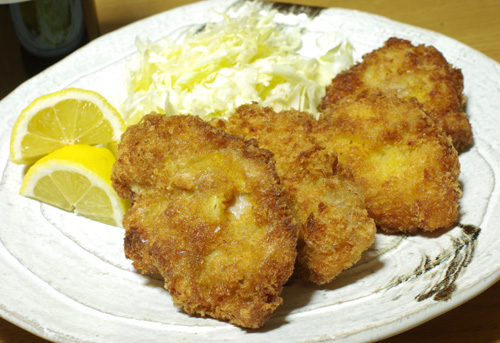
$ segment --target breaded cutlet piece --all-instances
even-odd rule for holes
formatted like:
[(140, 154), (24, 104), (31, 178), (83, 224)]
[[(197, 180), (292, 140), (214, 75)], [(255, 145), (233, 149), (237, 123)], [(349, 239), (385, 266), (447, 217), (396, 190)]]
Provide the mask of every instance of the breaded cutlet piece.
[(463, 76), (461, 70), (450, 65), (439, 51), (432, 46), (412, 45), (409, 41), (397, 38), (389, 38), (382, 47), (364, 55), (362, 61), (336, 76), (326, 88), (326, 94), (318, 108), (322, 111), (338, 102), (344, 97), (351, 94), (356, 94), (366, 89), (377, 89), (390, 95), (395, 95), (404, 99), (415, 98), (424, 105), (425, 109), (443, 130), (452, 137), (455, 148), (459, 151), (471, 143), (473, 136), (469, 120), (464, 111), (466, 99), (463, 93)]
[(337, 151), (339, 162), (349, 167), (356, 181), (363, 189), (369, 214), (374, 218), (376, 224), (385, 231), (410, 233), (420, 229), (428, 231), (449, 227), (455, 223), (458, 213), (458, 201), (461, 195), (458, 179), (460, 168), (457, 151), (453, 146), (450, 137), (443, 133), (415, 99), (405, 100), (379, 92), (366, 90), (358, 94), (347, 96), (326, 110), (313, 128), (315, 137), (326, 145), (328, 151)]
[(283, 184), (287, 189), (292, 200), (292, 208), (299, 224), (299, 238), (297, 264), (297, 270), (304, 278), (317, 284), (323, 284), (331, 281), (344, 270), (350, 267), (360, 259), (362, 252), (369, 248), (374, 241), (376, 229), (374, 222), (367, 213), (362, 192), (355, 183), (350, 173), (339, 164), (336, 154), (327, 152), (312, 136), (309, 129), (317, 119), (307, 113), (288, 111), (276, 113), (270, 108), (263, 108), (256, 104), (240, 106), (226, 122), (215, 118), (212, 123), (228, 132), (240, 134), (247, 138), (256, 138), (260, 146), (273, 152), (276, 162), (276, 169)]
[(158, 273), (165, 279), (165, 287), (171, 294), (174, 304), (180, 306), (189, 314), (214, 317), (247, 328), (260, 328), (283, 301), (280, 295), (282, 288), (293, 272), (295, 260), (298, 231), (288, 204), (288, 196), (281, 186), (271, 153), (258, 147), (255, 141), (246, 141), (240, 137), (228, 134), (193, 116), (170, 116), (151, 114), (144, 117), (139, 124), (129, 127), (122, 137), (112, 175), (113, 186), (120, 196), (131, 200), (132, 206), (124, 217), (123, 224), (126, 230), (125, 245), (126, 256), (133, 260), (133, 265), (144, 273)]

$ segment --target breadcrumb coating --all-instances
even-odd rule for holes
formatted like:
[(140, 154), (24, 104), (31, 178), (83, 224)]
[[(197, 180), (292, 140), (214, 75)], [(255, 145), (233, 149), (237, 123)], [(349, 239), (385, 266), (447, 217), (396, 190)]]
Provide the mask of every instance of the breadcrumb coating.
[(335, 153), (327, 151), (311, 134), (311, 127), (316, 124), (316, 119), (310, 114), (292, 110), (276, 113), (272, 109), (254, 104), (240, 106), (227, 121), (213, 120), (213, 124), (231, 133), (241, 134), (246, 138), (253, 138), (258, 140), (260, 146), (273, 152), (276, 162), (276, 169), (283, 184), (290, 194), (293, 212), (299, 225), (299, 235), (297, 272), (307, 280), (320, 284), (330, 282), (344, 270), (350, 267), (360, 259), (362, 253), (372, 245), (376, 229), (374, 222), (368, 215), (361, 189), (354, 181), (350, 172), (339, 163)]
[(396, 38), (389, 38), (382, 47), (364, 55), (362, 61), (335, 77), (326, 89), (326, 94), (319, 106), (320, 112), (335, 104), (346, 96), (359, 93), (367, 89), (373, 89), (405, 99), (416, 98), (444, 132), (451, 136), (455, 147), (460, 152), (472, 142), (473, 136), (471, 126), (468, 118), (464, 111), (466, 98), (463, 94), (463, 76), (461, 70), (456, 68), (449, 64), (440, 52), (432, 46), (418, 45), (413, 45), (407, 40)]
[(328, 151), (337, 151), (339, 162), (349, 167), (356, 181), (364, 191), (368, 212), (383, 231), (411, 233), (419, 229), (426, 231), (433, 231), (439, 228), (449, 227), (455, 223), (458, 213), (458, 201), (461, 195), (458, 179), (460, 168), (457, 152), (452, 143), (451, 138), (444, 133), (414, 98), (405, 100), (376, 91), (366, 90), (358, 94), (345, 96), (334, 105), (327, 108), (313, 129), (315, 137), (326, 145)]
[(281, 186), (271, 153), (258, 147), (255, 141), (246, 141), (239, 137), (225, 133), (194, 116), (170, 116), (149, 114), (139, 124), (129, 127), (122, 137), (112, 175), (113, 185), (120, 196), (131, 200), (132, 206), (122, 221), (126, 230), (125, 252), (136, 268), (147, 274), (158, 273), (165, 279), (165, 287), (171, 294), (174, 304), (182, 307), (186, 313), (217, 318), (248, 329), (261, 327), (283, 300), (280, 295), (283, 286), (293, 272), (295, 260), (298, 231), (288, 204), (288, 196)]

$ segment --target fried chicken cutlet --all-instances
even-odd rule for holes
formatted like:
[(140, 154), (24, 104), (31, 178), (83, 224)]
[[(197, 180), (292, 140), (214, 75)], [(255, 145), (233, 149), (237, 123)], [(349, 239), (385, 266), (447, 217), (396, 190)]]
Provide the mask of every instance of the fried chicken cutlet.
[(341, 272), (350, 267), (360, 259), (362, 252), (369, 248), (374, 241), (376, 229), (374, 222), (367, 213), (362, 192), (348, 171), (339, 163), (335, 154), (327, 152), (312, 136), (310, 132), (312, 123), (317, 120), (309, 114), (295, 111), (275, 112), (270, 108), (264, 108), (254, 104), (240, 106), (227, 121), (216, 119), (211, 122), (230, 133), (240, 134), (247, 138), (256, 138), (260, 146), (273, 152), (276, 162), (276, 169), (283, 184), (289, 191), (292, 202), (292, 208), (299, 224), (299, 238), (297, 264), (298, 273), (307, 280), (320, 284), (330, 282)]
[(357, 94), (366, 89), (377, 89), (381, 91), (404, 99), (415, 98), (424, 105), (425, 109), (443, 130), (452, 137), (455, 148), (459, 151), (471, 143), (473, 137), (470, 123), (464, 109), (466, 100), (463, 94), (463, 73), (449, 64), (440, 52), (433, 47), (421, 45), (415, 46), (405, 39), (391, 38), (385, 42), (384, 46), (363, 56), (363, 60), (349, 69), (337, 75), (326, 89), (326, 94), (318, 108), (322, 111), (338, 102), (344, 97), (351, 94)]
[(451, 138), (443, 133), (415, 99), (405, 100), (376, 91), (366, 90), (361, 93), (347, 96), (327, 108), (313, 128), (315, 137), (326, 145), (328, 150), (337, 152), (339, 161), (349, 167), (356, 181), (363, 189), (369, 214), (373, 217), (377, 225), (385, 231), (410, 233), (419, 229), (430, 231), (445, 227), (450, 227), (456, 220), (458, 213), (458, 200), (461, 195), (458, 180), (460, 169), (457, 152), (452, 143)]
[(170, 116), (149, 114), (138, 124), (128, 128), (122, 137), (112, 175), (113, 186), (120, 196), (131, 200), (132, 206), (123, 219), (126, 235), (124, 244), (126, 256), (133, 261), (134, 266), (146, 274), (159, 274), (165, 279), (165, 287), (171, 294), (174, 304), (180, 306), (189, 314), (208, 316), (248, 328), (257, 328), (263, 325), (273, 312), (282, 302), (280, 295), (283, 286), (293, 272), (295, 260), (298, 231), (288, 204), (288, 196), (281, 186), (271, 153), (258, 147), (255, 141), (246, 141), (240, 137), (228, 134), (193, 116)]

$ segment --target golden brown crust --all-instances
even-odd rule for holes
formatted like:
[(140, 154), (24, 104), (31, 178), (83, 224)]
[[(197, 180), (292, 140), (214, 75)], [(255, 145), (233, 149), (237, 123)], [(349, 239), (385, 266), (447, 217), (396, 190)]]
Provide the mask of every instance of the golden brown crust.
[(448, 63), (440, 52), (433, 47), (421, 45), (415, 46), (406, 40), (391, 37), (382, 47), (363, 56), (363, 60), (351, 68), (338, 75), (326, 89), (326, 94), (318, 108), (322, 111), (335, 104), (347, 95), (356, 94), (366, 89), (377, 89), (385, 93), (407, 99), (414, 97), (423, 104), (425, 109), (443, 130), (452, 137), (453, 143), (456, 149), (461, 150), (472, 142), (472, 130), (467, 116), (464, 111), (466, 99), (463, 93), (463, 76), (460, 70), (455, 68)]
[(213, 120), (213, 124), (231, 133), (241, 134), (248, 138), (258, 139), (259, 145), (273, 152), (276, 160), (276, 168), (284, 186), (289, 190), (293, 211), (300, 226), (300, 235), (298, 249), (298, 272), (306, 279), (319, 284), (330, 282), (341, 272), (350, 267), (359, 260), (363, 251), (370, 247), (373, 242), (376, 229), (373, 220), (369, 217), (365, 207), (363, 194), (348, 171), (339, 164), (335, 153), (328, 153), (315, 139), (311, 134), (312, 126), (316, 125), (316, 120), (309, 114), (295, 111), (275, 112), (270, 108), (263, 108), (255, 104), (241, 106), (227, 121)]
[(130, 127), (124, 134), (120, 143), (112, 177), (113, 184), (118, 193), (132, 201), (132, 206), (125, 216), (123, 224), (126, 229), (125, 254), (134, 261), (134, 266), (146, 273), (158, 273), (162, 276), (175, 304), (181, 306), (187, 313), (209, 316), (249, 328), (261, 327), (281, 302), (280, 291), (292, 273), (296, 256), (297, 231), (288, 203), (288, 197), (280, 185), (271, 152), (258, 147), (255, 141), (246, 141), (239, 137), (227, 134), (193, 116), (180, 116), (148, 115), (137, 125)]
[(429, 231), (453, 225), (458, 215), (458, 200), (461, 195), (458, 180), (460, 169), (457, 152), (453, 146), (450, 138), (443, 133), (415, 99), (405, 100), (374, 91), (366, 90), (358, 94), (346, 96), (334, 105), (326, 109), (314, 130), (315, 137), (326, 144), (328, 150), (336, 151), (340, 162), (348, 166), (352, 172), (356, 181), (363, 188), (369, 213), (383, 230), (390, 232), (412, 232), (418, 229)]

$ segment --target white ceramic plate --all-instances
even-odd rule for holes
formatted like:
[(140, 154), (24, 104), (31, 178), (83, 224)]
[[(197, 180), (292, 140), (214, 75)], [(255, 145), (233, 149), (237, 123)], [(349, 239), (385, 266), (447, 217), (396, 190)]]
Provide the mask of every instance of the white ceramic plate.
[(381, 45), (390, 35), (436, 46), (452, 64), (462, 69), (465, 77), (465, 93), (469, 99), (467, 107), (475, 137), (474, 145), (459, 157), (462, 168), (460, 179), (465, 194), (460, 201), (460, 226), (432, 235), (401, 237), (377, 235), (376, 243), (359, 264), (325, 287), (315, 287), (297, 280), (290, 282), (283, 291), (284, 303), (261, 330), (247, 331), (216, 320), (191, 317), (175, 308), (161, 282), (137, 274), (122, 252), (123, 230), (94, 222), (20, 196), (18, 192), (25, 167), (12, 164), (9, 155), (10, 131), (21, 110), (37, 96), (71, 86), (93, 89), (111, 98), (120, 85), (125, 59), (135, 53), (134, 40), (136, 36), (155, 40), (164, 35), (174, 35), (190, 25), (214, 19), (211, 7), (223, 11), (232, 6), (235, 0), (202, 2), (163, 13), (131, 25), (98, 39), (22, 85), (0, 103), (0, 168), (2, 175), (0, 186), (0, 316), (37, 335), (57, 342), (135, 342), (182, 341), (186, 342), (255, 341), (289, 342), (294, 341), (324, 341), (355, 342), (379, 339), (404, 331), (463, 303), (495, 283), (500, 277), (500, 250), (497, 243), (500, 236), (499, 176), (500, 172), (500, 116), (498, 112), (500, 105), (500, 65), (475, 50), (442, 35), (369, 14), (349, 10), (326, 9), (309, 19), (289, 15), (287, 20), (298, 20), (311, 31), (340, 31), (347, 35), (356, 49), (356, 58)]

